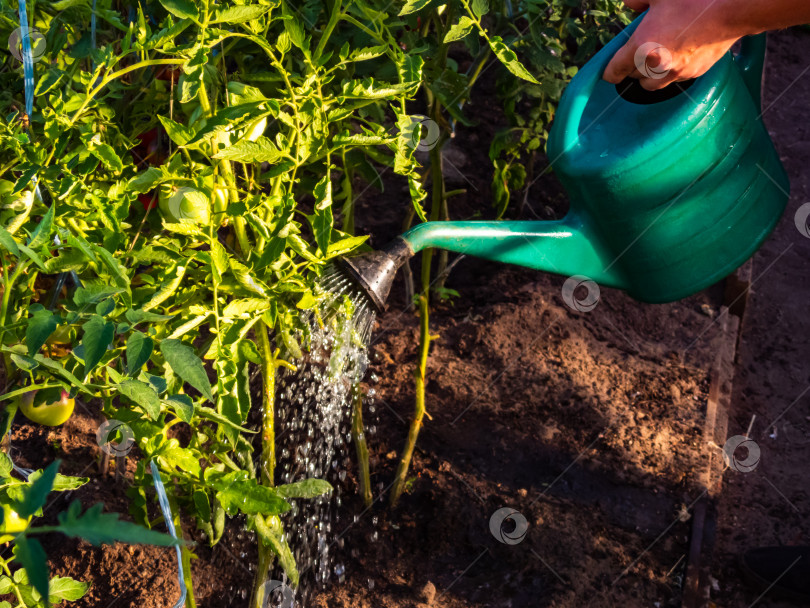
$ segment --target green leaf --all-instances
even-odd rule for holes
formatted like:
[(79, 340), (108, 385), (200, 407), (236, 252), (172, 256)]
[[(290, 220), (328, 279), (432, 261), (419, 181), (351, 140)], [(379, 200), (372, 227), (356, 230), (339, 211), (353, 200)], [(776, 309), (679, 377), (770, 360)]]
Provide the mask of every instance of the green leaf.
[(269, 6), (250, 5), (246, 6), (233, 6), (217, 11), (211, 23), (242, 23), (259, 18), (272, 8)]
[(89, 588), (89, 583), (81, 582), (68, 577), (55, 577), (50, 580), (49, 600), (53, 605), (64, 600), (71, 601), (75, 601), (83, 597)]
[(18, 243), (19, 250), (23, 253), (35, 263), (41, 270), (46, 271), (45, 267), (41, 259), (38, 254), (27, 246)]
[(37, 511), (45, 505), (48, 495), (52, 490), (57, 473), (60, 464), (60, 460), (54, 460), (42, 473), (42, 474), (26, 487), (23, 488), (23, 497), (21, 501), (14, 501), (13, 505), (20, 517), (24, 519), (34, 515)]
[(199, 15), (196, 7), (193, 1), (189, 0), (160, 0), (160, 2), (167, 11), (180, 18), (184, 18), (197, 19)]
[(31, 250), (35, 250), (49, 242), (54, 218), (54, 206), (52, 205), (48, 210), (32, 233), (27, 245)]
[(4, 452), (0, 452), (0, 478), (9, 478), (13, 469), (13, 462), (9, 456)]
[(332, 184), (328, 170), (326, 174), (316, 185), (313, 192), (316, 200), (315, 213), (311, 221), (316, 242), (323, 253), (326, 253), (330, 241), (333, 223), (333, 213), (331, 208), (332, 202)]
[(262, 312), (270, 308), (270, 301), (258, 298), (245, 298), (247, 299), (231, 300), (221, 313), (225, 317), (236, 317), (258, 312)]
[(33, 314), (28, 320), (28, 324), (25, 337), (29, 356), (36, 354), (45, 343), (50, 336), (56, 329), (58, 325), (57, 318), (52, 312), (46, 309), (42, 305), (36, 304), (31, 306), (30, 310)]
[(239, 283), (248, 290), (263, 297), (267, 297), (268, 288), (263, 282), (256, 278), (249, 268), (233, 257), (229, 259), (230, 269)]
[(25, 570), (32, 586), (44, 597), (48, 597), (49, 593), (49, 575), (47, 561), (47, 557), (40, 543), (36, 539), (28, 538), (24, 535), (18, 535), (15, 540), (15, 548), (16, 556), (22, 566)]
[(84, 373), (85, 377), (92, 371), (101, 360), (107, 351), (113, 340), (115, 332), (115, 327), (113, 323), (105, 321), (103, 318), (97, 315), (93, 315), (89, 321), (83, 325), (83, 335), (81, 343), (84, 350)]
[[(89, 478), (85, 477), (68, 476), (60, 474), (56, 474), (52, 491), (69, 491), (74, 490), (84, 485), (89, 482)], [(38, 472), (36, 472), (29, 477), (29, 481), (31, 481)]]
[(14, 239), (12, 235), (4, 228), (0, 227), (0, 245), (4, 248), (10, 253), (16, 257), (19, 257), (20, 251), (17, 243)]
[(399, 13), (399, 16), (407, 15), (421, 10), (430, 4), (431, 0), (407, 0), (405, 4)]
[(172, 141), (179, 146), (185, 145), (193, 136), (193, 130), (181, 124), (174, 121), (170, 118), (158, 115), (158, 118)]
[(348, 54), (348, 61), (355, 62), (359, 62), (369, 60), (384, 55), (388, 49), (388, 45), (382, 45), (364, 48), (353, 50), (349, 56)]
[(91, 507), (82, 515), (81, 510), (81, 505), (79, 501), (74, 501), (67, 510), (58, 514), (59, 526), (59, 531), (68, 536), (81, 538), (96, 546), (104, 543), (109, 544), (120, 542), (135, 544), (146, 544), (162, 546), (173, 546), (181, 543), (167, 534), (147, 529), (134, 523), (119, 520), (118, 513), (102, 513), (103, 505), (99, 503)]
[(89, 261), (82, 251), (78, 250), (63, 250), (57, 257), (48, 259), (44, 264), (47, 273), (51, 274), (55, 274), (63, 272), (78, 271), (83, 270), (87, 265)]
[(195, 408), (193, 400), (188, 395), (182, 394), (178, 394), (169, 396), (165, 403), (169, 404), (174, 410), (177, 416), (184, 422), (190, 424), (195, 414)]
[(204, 521), (210, 521), (211, 517), (211, 511), (208, 493), (200, 489), (195, 489), (193, 493), (193, 501), (198, 514)]
[(136, 379), (130, 379), (118, 385), (118, 389), (121, 394), (128, 398), (141, 407), (151, 420), (157, 420), (160, 415), (160, 399), (156, 391), (149, 385)]
[(262, 136), (255, 142), (245, 139), (241, 140), (235, 144), (219, 151), (214, 156), (215, 159), (237, 161), (245, 163), (267, 162), (273, 163), (282, 158), (283, 154), (269, 138)]
[(326, 253), (328, 257), (334, 257), (343, 255), (352, 251), (361, 245), (368, 239), (368, 235), (356, 236), (344, 238), (329, 244)]
[(138, 194), (148, 192), (156, 187), (161, 181), (167, 177), (162, 170), (151, 166), (145, 171), (138, 174), (135, 178), (131, 179), (128, 185), (128, 189), (133, 192)]
[(120, 158), (113, 148), (109, 144), (103, 143), (97, 143), (89, 148), (91, 153), (102, 162), (105, 167), (111, 171), (118, 173), (123, 170), (123, 164)]
[(332, 492), (334, 487), (328, 482), (321, 479), (307, 479), (301, 481), (289, 484), (278, 486), (275, 489), (278, 494), (285, 498), (314, 498)]
[(151, 323), (157, 323), (171, 319), (172, 315), (163, 315), (142, 310), (131, 309), (126, 311), (125, 316), (128, 321), (133, 325), (144, 322)]
[(499, 36), (492, 36), (489, 40), (489, 44), (492, 50), (504, 66), (514, 75), (520, 78), (536, 84), (540, 84), (519, 60), (515, 52), (508, 47)]
[(259, 485), (255, 479), (230, 480), (226, 483), (220, 482), (215, 485), (217, 491), (217, 498), (228, 513), (234, 513), (238, 510), (246, 514), (269, 514), (273, 515), (283, 513), (290, 509), (290, 505), (271, 488)]
[(480, 20), (489, 10), (489, 5), (488, 0), (473, 0), (472, 5), (472, 11), (476, 18)]
[(151, 338), (140, 332), (134, 332), (127, 341), (126, 347), (127, 373), (130, 375), (134, 375), (139, 372), (149, 359), (153, 351), (154, 344)]
[(299, 574), (294, 557), (286, 540), (281, 522), (277, 516), (269, 517), (265, 520), (261, 515), (256, 515), (252, 520), (257, 533), (264, 545), (270, 546), (278, 558), (280, 565), (295, 587), (299, 581)]
[(213, 403), (214, 399), (209, 381), (202, 361), (195, 353), (194, 349), (179, 340), (173, 339), (165, 339), (160, 344), (160, 349), (171, 369), (185, 382), (192, 386)]
[(105, 248), (95, 245), (91, 245), (94, 251), (101, 259), (103, 264), (111, 274), (116, 285), (121, 288), (128, 289), (130, 281), (125, 269), (117, 259)]
[(284, 24), (285, 30), (288, 35), (291, 42), (299, 49), (306, 51), (306, 44), (304, 28), (299, 19), (295, 18), (289, 18), (284, 20)]
[(454, 24), (450, 29), (445, 36), (444, 41), (445, 44), (460, 40), (464, 38), (471, 33), (475, 26), (475, 22), (468, 16), (462, 16), (458, 23)]

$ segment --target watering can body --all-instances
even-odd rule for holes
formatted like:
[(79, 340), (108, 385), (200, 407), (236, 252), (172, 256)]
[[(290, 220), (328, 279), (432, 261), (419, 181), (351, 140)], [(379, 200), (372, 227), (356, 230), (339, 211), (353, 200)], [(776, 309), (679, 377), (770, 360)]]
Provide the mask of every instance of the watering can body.
[(764, 35), (744, 40), (742, 51), (735, 57), (730, 53), (678, 95), (656, 103), (636, 103), (621, 96), (616, 86), (600, 79), (606, 65), (641, 20), (643, 15), (616, 37), (579, 71), (565, 90), (549, 136), (547, 152), (552, 167), (570, 196), (570, 213), (562, 220), (550, 222), (516, 221), (488, 222), (428, 222), (417, 226), (402, 237), (414, 252), (431, 246), (569, 276), (582, 275), (604, 285), (621, 288), (640, 301), (665, 302), (683, 298), (729, 275), (759, 248), (780, 219), (788, 199), (789, 181), (760, 115), (760, 87), (765, 48)]

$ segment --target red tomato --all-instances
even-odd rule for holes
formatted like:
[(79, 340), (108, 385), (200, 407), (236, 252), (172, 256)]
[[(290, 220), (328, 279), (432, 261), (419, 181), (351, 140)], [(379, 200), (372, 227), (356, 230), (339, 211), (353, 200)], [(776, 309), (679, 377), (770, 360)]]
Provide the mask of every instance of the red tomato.
[(154, 192), (151, 192), (138, 195), (138, 200), (142, 205), (145, 211), (147, 211), (155, 207), (157, 203), (157, 197)]
[(156, 77), (157, 79), (165, 81), (171, 81), (176, 84), (180, 74), (182, 70), (177, 66), (166, 66), (157, 72)]

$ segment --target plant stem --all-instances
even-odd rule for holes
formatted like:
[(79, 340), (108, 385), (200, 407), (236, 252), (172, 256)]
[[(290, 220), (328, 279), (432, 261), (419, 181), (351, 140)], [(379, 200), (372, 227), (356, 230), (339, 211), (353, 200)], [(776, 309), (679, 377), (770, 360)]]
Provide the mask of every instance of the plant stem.
[[(277, 365), (268, 334), (268, 328), (260, 321), (256, 330), (260, 354), (262, 359), (261, 370), (263, 382), (262, 403), (262, 451), (260, 465), (260, 481), (263, 486), (274, 487), (274, 473), (276, 461), (275, 446), (275, 374)], [(271, 547), (265, 546), (261, 539), (261, 535), (257, 534), (258, 563), (250, 604), (251, 608), (263, 608), (263, 593), (262, 588), (266, 581), (268, 571), (274, 560), (274, 554)]]
[[(426, 410), (425, 403), (425, 382), (430, 343), (433, 338), (429, 330), (429, 295), (431, 283), (431, 265), (434, 249), (425, 249), (422, 254), (422, 263), (421, 274), (422, 292), (419, 297), (420, 325), (419, 367), (414, 371), (415, 381), (415, 408), (407, 440), (401, 456), (390, 498), (390, 506), (395, 506), (403, 492), (414, 449)], [(438, 221), (445, 196), (441, 149), (441, 141), (430, 150), (430, 160), (432, 183), (432, 199), (430, 221)], [(434, 102), (434, 111), (438, 111), (438, 102)]]
[(23, 607), (27, 606), (15, 581), (14, 581), (12, 573), (8, 567), (8, 562), (12, 559), (6, 560), (0, 558), (0, 564), (2, 564), (3, 570), (9, 579), (13, 589), (18, 602), (19, 602), (18, 606), (22, 606)]
[(364, 429), (362, 408), (363, 402), (363, 396), (358, 386), (354, 399), (352, 425), (352, 435), (356, 450), (358, 460), (358, 464), (360, 487), (360, 492), (364, 502), (367, 507), (371, 506), (373, 499), (370, 481), (369, 458), (369, 452)]

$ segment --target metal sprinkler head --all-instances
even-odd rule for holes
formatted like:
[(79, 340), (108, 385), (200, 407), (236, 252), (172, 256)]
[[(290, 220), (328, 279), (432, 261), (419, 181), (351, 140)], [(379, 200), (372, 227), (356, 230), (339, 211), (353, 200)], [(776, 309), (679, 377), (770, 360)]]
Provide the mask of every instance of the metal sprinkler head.
[(378, 312), (384, 312), (387, 307), (386, 303), (396, 272), (408, 259), (414, 255), (414, 251), (404, 239), (398, 237), (382, 249), (364, 253), (356, 256), (340, 258), (338, 262), (339, 267), (359, 286), (372, 302)]

